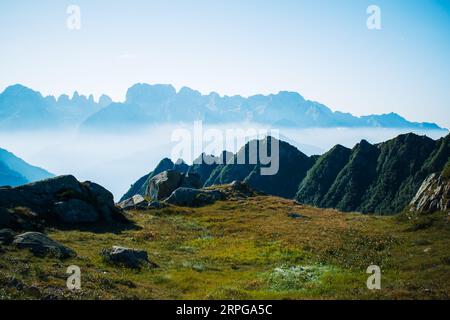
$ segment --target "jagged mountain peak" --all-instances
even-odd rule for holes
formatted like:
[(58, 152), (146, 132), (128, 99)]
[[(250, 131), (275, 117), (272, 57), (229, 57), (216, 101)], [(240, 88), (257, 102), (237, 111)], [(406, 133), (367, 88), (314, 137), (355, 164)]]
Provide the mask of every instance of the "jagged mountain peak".
[[(117, 126), (134, 130), (156, 123), (167, 122), (189, 122), (201, 120), (208, 124), (217, 124), (249, 122), (280, 127), (307, 128), (334, 128), (338, 127), (351, 128), (393, 128), (425, 130), (442, 130), (438, 125), (425, 122), (421, 123), (411, 122), (399, 115), (394, 113), (356, 117), (348, 113), (334, 112), (328, 107), (318, 102), (307, 100), (297, 92), (285, 91), (267, 95), (257, 94), (247, 98), (239, 95), (231, 96), (222, 96), (213, 92), (208, 95), (204, 95), (193, 89), (186, 87), (181, 88), (179, 92), (170, 84), (155, 84), (137, 83), (127, 90), (125, 103), (121, 104), (114, 103), (109, 97), (101, 96), (99, 103), (95, 102), (92, 95), (87, 97), (75, 91), (72, 97), (61, 95), (58, 99), (44, 98), (40, 93), (21, 85), (9, 86), (0, 96), (0, 109), (4, 120), (0, 122), (0, 129), (8, 129), (12, 127), (12, 122), (24, 123), (16, 127), (29, 127), (29, 123), (36, 122), (35, 128), (41, 126), (57, 127), (61, 124), (68, 124), (85, 129), (116, 130)], [(127, 106), (135, 106), (132, 110)]]

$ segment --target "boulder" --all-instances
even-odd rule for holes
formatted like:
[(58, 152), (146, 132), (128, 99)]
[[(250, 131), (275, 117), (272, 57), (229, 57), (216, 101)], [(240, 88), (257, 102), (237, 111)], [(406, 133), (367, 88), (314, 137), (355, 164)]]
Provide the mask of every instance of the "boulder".
[(197, 189), (202, 187), (201, 177), (195, 173), (182, 173), (178, 171), (172, 170), (168, 170), (170, 171), (165, 171), (149, 180), (144, 196), (148, 197), (153, 200), (163, 200), (167, 198), (177, 189), (181, 187)]
[(115, 220), (125, 222), (126, 220), (122, 214), (121, 210), (117, 208), (114, 202), (114, 198), (113, 194), (103, 187), (98, 184), (88, 181), (81, 184), (86, 188), (87, 188), (89, 197), (100, 215), (100, 218), (108, 222), (111, 222)]
[(59, 202), (55, 204), (55, 211), (58, 217), (61, 222), (70, 224), (83, 223), (93, 223), (99, 220), (99, 212), (90, 204), (84, 201), (76, 199), (72, 199), (64, 202)]
[(58, 257), (56, 258), (64, 259), (72, 257), (76, 255), (74, 251), (51, 239), (45, 235), (41, 233), (35, 232), (26, 232), (28, 233), (21, 234), (15, 237), (13, 243), (16, 246), (20, 249), (28, 249), (35, 255), (40, 256), (44, 256), (48, 255)]
[(0, 228), (8, 228), (16, 230), (43, 230), (43, 222), (36, 213), (25, 207), (15, 207), (10, 209), (0, 208)]
[(217, 190), (201, 190), (189, 188), (177, 188), (166, 201), (167, 203), (178, 206), (197, 207), (208, 205), (213, 203), (219, 200), (225, 200), (225, 195), (221, 192)]
[(118, 204), (119, 207), (124, 210), (128, 210), (145, 209), (148, 205), (148, 201), (147, 201), (140, 195), (136, 195), (131, 198), (123, 201)]
[[(74, 176), (61, 176), (55, 178), (44, 180), (30, 184), (13, 188), (0, 188), (0, 226), (7, 227), (16, 228), (17, 224), (13, 226), (17, 219), (14, 214), (17, 208), (26, 208), (33, 213), (35, 220), (43, 221), (47, 224), (63, 224), (67, 225), (86, 224), (96, 223), (101, 221), (109, 223), (113, 221), (127, 221), (120, 210), (115, 206), (113, 196), (111, 193), (99, 185), (91, 182), (80, 183)], [(13, 213), (13, 219), (11, 219), (11, 213)], [(20, 218), (29, 219), (26, 216)]]
[(123, 266), (128, 268), (137, 269), (141, 268), (143, 266), (149, 266), (155, 268), (159, 267), (157, 265), (149, 261), (147, 252), (146, 251), (127, 248), (118, 246), (114, 246), (111, 250), (103, 250), (101, 254), (105, 260), (109, 263), (116, 265)]
[(145, 194), (147, 196), (153, 200), (162, 200), (170, 196), (172, 192), (178, 188), (181, 184), (183, 175), (176, 171), (170, 170), (162, 173), (154, 177), (149, 181)]
[(15, 235), (15, 233), (10, 229), (4, 229), (0, 230), (0, 244), (10, 244), (13, 242)]

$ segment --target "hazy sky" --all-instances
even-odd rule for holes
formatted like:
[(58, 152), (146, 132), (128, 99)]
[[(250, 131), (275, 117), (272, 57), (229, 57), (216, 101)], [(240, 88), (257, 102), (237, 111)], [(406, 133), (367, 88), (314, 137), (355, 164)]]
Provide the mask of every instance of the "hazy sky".
[[(283, 90), (297, 91), (309, 99), (319, 101), (336, 110), (350, 112), (356, 115), (375, 113), (397, 112), (411, 120), (435, 122), (450, 128), (450, 0), (312, 0), (308, 1), (294, 0), (164, 0), (158, 1), (88, 0), (0, 0), (0, 91), (14, 83), (21, 83), (47, 94), (71, 93), (75, 90), (85, 94), (108, 94), (118, 100), (123, 99), (127, 88), (136, 82), (159, 83), (170, 83), (179, 88), (185, 85), (206, 93), (253, 95), (257, 93), (273, 93)], [(366, 27), (367, 7), (372, 4), (380, 6), (382, 30), (370, 30)], [(81, 10), (81, 31), (70, 31), (66, 26), (68, 5), (78, 5)]]

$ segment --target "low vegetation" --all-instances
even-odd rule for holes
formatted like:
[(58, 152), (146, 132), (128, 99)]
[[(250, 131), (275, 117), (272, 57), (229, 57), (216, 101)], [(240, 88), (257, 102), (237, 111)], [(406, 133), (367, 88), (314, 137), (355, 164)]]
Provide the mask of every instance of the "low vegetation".
[[(55, 258), (38, 258), (27, 251), (4, 245), (0, 250), (0, 299), (264, 299), (448, 299), (450, 295), (450, 219), (448, 214), (440, 213), (412, 221), (405, 216), (391, 217), (368, 216), (302, 206), (292, 201), (268, 196), (258, 196), (247, 199), (221, 202), (200, 209), (170, 207), (159, 210), (127, 212), (128, 217), (136, 227), (76, 231), (51, 229), (47, 230), (49, 236), (77, 252), (77, 257), (62, 261)], [(127, 269), (109, 264), (102, 259), (101, 251), (115, 245), (146, 250), (151, 261), (157, 264), (160, 268)], [(73, 293), (66, 288), (66, 268), (71, 265), (80, 266), (82, 274), (82, 289)], [(382, 289), (374, 291), (367, 290), (367, 267), (376, 264), (382, 269)]]

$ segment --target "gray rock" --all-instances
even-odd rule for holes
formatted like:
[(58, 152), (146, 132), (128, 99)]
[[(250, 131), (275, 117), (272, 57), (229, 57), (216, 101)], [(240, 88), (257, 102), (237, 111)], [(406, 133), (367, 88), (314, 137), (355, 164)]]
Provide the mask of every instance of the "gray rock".
[(43, 180), (12, 189), (18, 189), (25, 192), (32, 193), (37, 195), (41, 194), (54, 195), (52, 194), (62, 193), (65, 191), (69, 191), (73, 193), (82, 194), (84, 190), (82, 186), (74, 176), (70, 175), (63, 176), (59, 176), (54, 178)]
[(0, 244), (10, 244), (13, 242), (15, 235), (15, 233), (10, 229), (4, 229), (0, 230)]
[(129, 268), (138, 269), (144, 266), (149, 266), (155, 268), (159, 267), (157, 265), (149, 261), (147, 252), (146, 251), (127, 248), (118, 246), (114, 246), (111, 250), (103, 250), (102, 253), (103, 258), (109, 263), (116, 265), (123, 266)]
[(197, 207), (208, 205), (213, 203), (219, 200), (225, 199), (225, 195), (221, 192), (217, 190), (201, 190), (189, 188), (179, 188), (172, 193), (170, 197), (166, 201), (167, 203), (178, 206)]
[(76, 224), (93, 223), (99, 220), (99, 214), (97, 210), (90, 204), (84, 201), (76, 199), (72, 199), (64, 202), (59, 202), (55, 204), (55, 211), (60, 221), (64, 223), (72, 224)]
[(63, 259), (69, 258), (75, 256), (75, 252), (74, 251), (51, 239), (45, 235), (41, 233), (35, 232), (26, 232), (28, 233), (21, 234), (15, 237), (13, 243), (16, 246), (20, 249), (28, 249), (34, 254), (38, 256), (44, 256), (48, 255), (57, 257)]
[(438, 174), (432, 174), (424, 180), (421, 186), (416, 195), (413, 199), (410, 204), (410, 212), (423, 213), (425, 214), (439, 211), (450, 212), (450, 181), (442, 176), (438, 176)]
[(81, 184), (87, 188), (91, 200), (94, 205), (100, 213), (100, 218), (106, 221), (110, 222), (114, 220), (124, 220), (119, 209), (115, 206), (113, 194), (106, 189), (99, 185), (92, 182), (88, 181)]
[(32, 211), (25, 207), (15, 207), (10, 209), (0, 208), (0, 228), (7, 228), (15, 230), (42, 230), (43, 226), (42, 221), (36, 213)]
[(162, 173), (152, 178), (149, 182), (146, 191), (145, 196), (147, 196), (153, 200), (162, 200), (170, 196), (170, 194), (180, 186), (182, 182), (183, 175), (176, 171), (170, 170)]
[(100, 222), (124, 221), (126, 220), (119, 209), (115, 206), (113, 196), (110, 192), (97, 184), (90, 182), (79, 183), (74, 176), (62, 176), (14, 188), (0, 188), (0, 226), (15, 228), (17, 227), (17, 217), (11, 217), (6, 210), (12, 211), (16, 208), (26, 208), (35, 214), (35, 220), (43, 221), (47, 224), (53, 225), (63, 223), (67, 225)]
[(163, 200), (167, 198), (177, 189), (181, 187), (198, 189), (202, 187), (201, 176), (195, 173), (183, 173), (179, 171), (172, 170), (168, 170), (161, 173), (157, 175), (149, 180), (147, 186), (144, 196), (148, 197), (152, 200), (158, 201), (159, 200)]
[(118, 206), (124, 210), (126, 210), (145, 209), (148, 205), (148, 201), (147, 201), (140, 195), (136, 195), (131, 198), (123, 201), (118, 204)]

